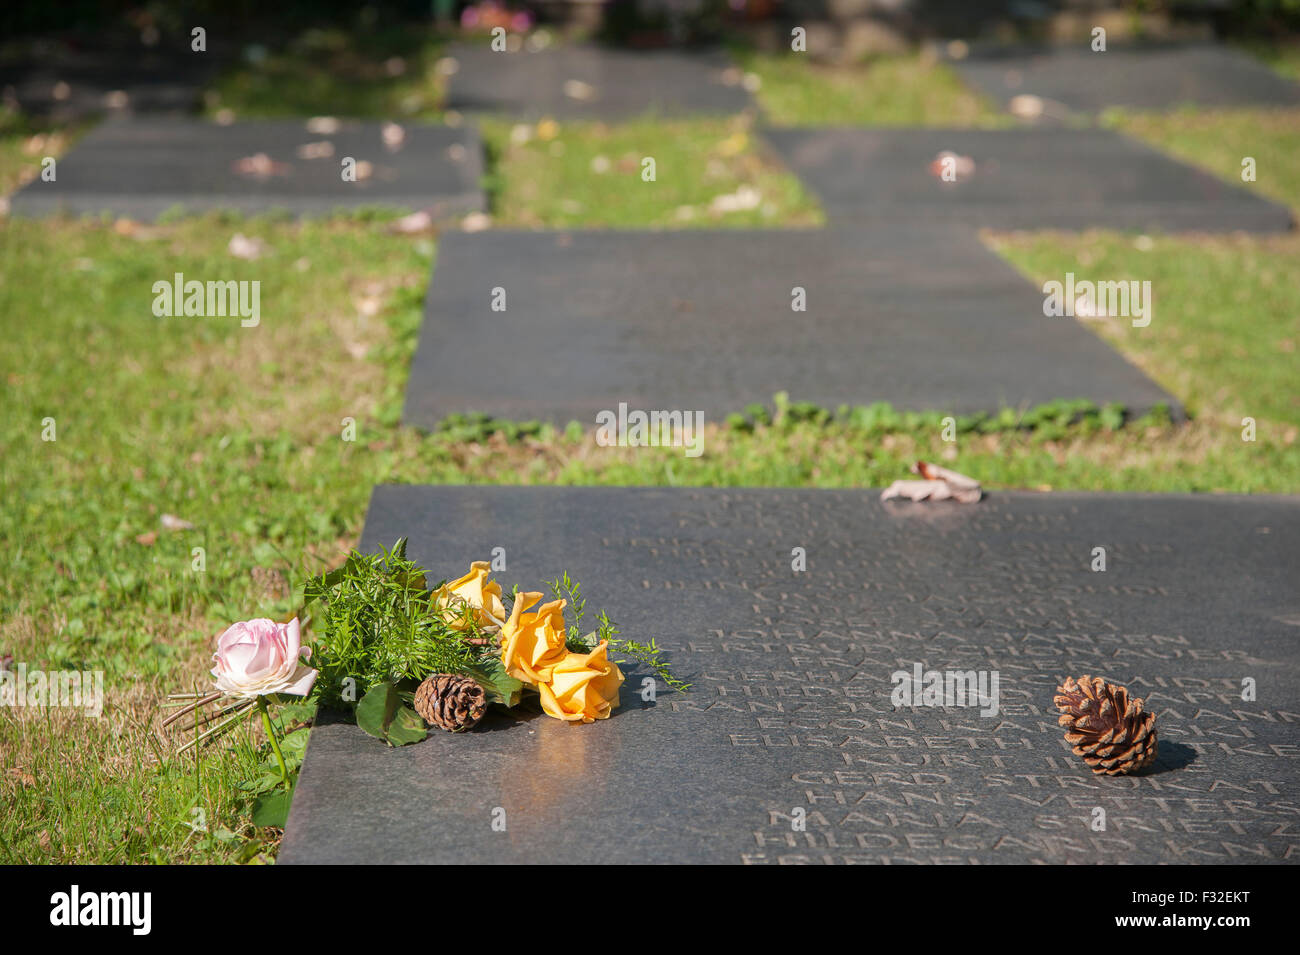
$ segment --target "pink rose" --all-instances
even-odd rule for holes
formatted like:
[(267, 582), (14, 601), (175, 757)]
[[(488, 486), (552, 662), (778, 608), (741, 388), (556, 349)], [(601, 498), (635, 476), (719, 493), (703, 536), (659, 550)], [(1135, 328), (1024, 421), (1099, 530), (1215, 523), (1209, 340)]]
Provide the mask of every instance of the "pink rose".
[(310, 658), (310, 648), (300, 647), (300, 622), (295, 618), (287, 624), (280, 624), (268, 619), (257, 619), (233, 624), (219, 638), (217, 650), (213, 657), (215, 665), (211, 672), (217, 689), (229, 695), (248, 699), (278, 693), (305, 696), (310, 692), (318, 672), (302, 664), (299, 659)]

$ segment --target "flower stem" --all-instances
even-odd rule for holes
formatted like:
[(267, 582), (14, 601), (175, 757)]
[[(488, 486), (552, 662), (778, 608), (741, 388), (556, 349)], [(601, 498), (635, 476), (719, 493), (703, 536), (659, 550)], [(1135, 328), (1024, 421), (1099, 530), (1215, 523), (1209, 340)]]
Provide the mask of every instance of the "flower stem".
[(282, 780), (287, 788), (289, 784), (288, 770), (272, 725), (269, 713), (269, 709), (264, 696), (257, 696), (257, 702), (261, 712), (263, 726), (279, 766)]

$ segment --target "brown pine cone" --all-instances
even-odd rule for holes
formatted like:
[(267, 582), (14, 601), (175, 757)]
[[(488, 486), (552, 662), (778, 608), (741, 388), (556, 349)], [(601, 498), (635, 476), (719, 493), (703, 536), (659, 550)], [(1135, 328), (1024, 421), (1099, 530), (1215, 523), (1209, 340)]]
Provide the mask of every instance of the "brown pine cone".
[(424, 680), (415, 693), (414, 708), (429, 724), (454, 732), (468, 730), (479, 722), (486, 711), (487, 701), (484, 689), (472, 678), (454, 674), (433, 674)]
[(1151, 764), (1156, 759), (1158, 743), (1155, 727), (1155, 714), (1144, 711), (1142, 699), (1130, 696), (1126, 688), (1086, 675), (1076, 680), (1068, 677), (1057, 689), (1054, 701), (1061, 713), (1057, 723), (1066, 728), (1065, 737), (1076, 755), (1082, 757), (1095, 773), (1115, 776), (1134, 772)]

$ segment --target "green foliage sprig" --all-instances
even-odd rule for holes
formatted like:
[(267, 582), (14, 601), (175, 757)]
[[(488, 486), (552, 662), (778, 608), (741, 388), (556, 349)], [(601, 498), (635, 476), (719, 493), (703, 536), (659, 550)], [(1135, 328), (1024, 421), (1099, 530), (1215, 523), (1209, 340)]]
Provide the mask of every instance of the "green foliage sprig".
[(304, 589), (304, 606), (312, 609), (317, 636), (312, 663), (319, 671), (317, 683), (321, 702), (330, 705), (353, 705), (379, 684), (395, 685), (405, 680), (419, 680), (434, 672), (467, 673), (481, 656), (483, 632), (473, 624), (471, 611), (466, 607), (465, 629), (452, 627), (433, 596), (441, 584), (429, 589), (423, 568), (406, 557), (406, 541), (402, 538), (392, 549), (369, 555), (353, 552), (341, 568), (309, 579)]
[(585, 634), (581, 633), (581, 621), (584, 615), (586, 600), (581, 593), (581, 584), (571, 579), (566, 570), (562, 578), (548, 582), (554, 598), (567, 600), (566, 610), (571, 616), (571, 622), (567, 622), (566, 645), (569, 650), (582, 653), (589, 652), (603, 641), (607, 643), (611, 658), (617, 663), (623, 663), (627, 660), (617, 658), (621, 654), (651, 669), (671, 688), (684, 693), (692, 686), (674, 675), (653, 638), (647, 644), (623, 637), (619, 629), (602, 609), (597, 616), (598, 628)]

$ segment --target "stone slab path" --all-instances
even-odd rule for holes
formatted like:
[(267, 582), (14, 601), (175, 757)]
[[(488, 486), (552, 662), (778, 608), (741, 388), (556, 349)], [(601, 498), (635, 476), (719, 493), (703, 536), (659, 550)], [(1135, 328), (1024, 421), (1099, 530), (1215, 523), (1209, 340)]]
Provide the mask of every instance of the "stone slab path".
[(488, 47), (457, 44), (448, 53), (458, 66), (449, 80), (448, 108), (466, 112), (503, 113), (528, 120), (548, 116), (566, 119), (624, 119), (648, 113), (664, 116), (737, 113), (753, 104), (741, 84), (741, 73), (723, 54), (670, 51), (634, 51), (584, 47), (496, 53)]
[(1241, 107), (1300, 107), (1300, 84), (1285, 78), (1248, 55), (1226, 47), (1209, 45), (1114, 49), (1096, 53), (1086, 46), (1038, 50), (991, 50), (951, 63), (961, 77), (1005, 108), (1015, 95), (1034, 95), (1078, 112), (1095, 113), (1114, 106), (1151, 110), (1167, 110), (1189, 105), (1210, 108)]
[[(609, 720), (574, 727), (546, 717), (495, 716), (467, 735), (434, 732), (426, 742), (392, 750), (351, 725), (324, 719), (314, 729), (279, 858), (283, 863), (609, 863), (872, 862), (1279, 863), (1297, 857), (1287, 796), (1300, 784), (1293, 719), (1299, 711), (1300, 502), (1268, 497), (998, 493), (978, 505), (882, 503), (872, 491), (384, 486), (374, 491), (361, 547), (369, 551), (409, 536), (409, 554), (440, 580), (502, 546), (509, 560), (503, 583), (531, 586), (568, 569), (630, 637), (656, 640), (693, 689), (683, 696), (660, 687), (652, 706), (639, 696), (646, 673), (629, 667), (620, 709)], [(1159, 760), (1140, 777), (1098, 779), (1065, 746), (1051, 698), (1058, 680), (1088, 673), (1126, 684), (1158, 711)], [(893, 706), (894, 673), (915, 668), (999, 676), (998, 712), (980, 717), (979, 706)], [(806, 548), (807, 572), (791, 571), (791, 548)], [(1108, 549), (1105, 573), (1089, 569), (1096, 546)], [(1109, 814), (1105, 832), (1089, 829), (1095, 805)], [(1240, 699), (1244, 677), (1257, 680), (1257, 702)], [(796, 807), (805, 813), (803, 832), (791, 826)], [(504, 810), (505, 832), (491, 828), (498, 809)]]
[[(767, 129), (764, 134), (788, 165), (819, 196), (831, 222), (854, 223), (947, 222), (997, 229), (1110, 229), (1157, 231), (1288, 231), (1293, 224), (1290, 209), (1174, 159), (1111, 130), (1038, 128), (1000, 130), (867, 128)], [(956, 181), (944, 181), (941, 155), (946, 152), (974, 163), (963, 175), (964, 163), (953, 165)]]
[[(1165, 402), (1178, 413), (1177, 402), (1075, 319), (1043, 315), (1044, 295), (985, 247), (969, 228), (895, 225), (885, 228), (762, 231), (452, 233), (443, 237), (406, 396), (405, 423), (432, 429), (447, 414), (477, 411), (515, 420), (577, 421), (592, 427), (599, 410), (629, 408), (699, 410), (713, 423), (779, 392), (829, 408), (885, 401), (910, 410), (993, 411), (1074, 396), (1144, 410)], [(807, 311), (793, 311), (798, 288), (805, 289)]]
[[(336, 132), (311, 131), (304, 120), (243, 121), (225, 126), (193, 119), (136, 117), (107, 121), (88, 133), (58, 164), (55, 182), (34, 180), (12, 197), (12, 213), (21, 216), (114, 214), (148, 221), (175, 207), (191, 211), (230, 209), (253, 213), (283, 208), (300, 215), (325, 215), (337, 209), (374, 205), (414, 210), (427, 209), (448, 216), (482, 209), (482, 150), (476, 129), (470, 126), (413, 125), (404, 127), (400, 148), (387, 148), (379, 122), (341, 121)], [(357, 181), (343, 181), (343, 158), (356, 159)], [(312, 149), (319, 158), (303, 158)]]

